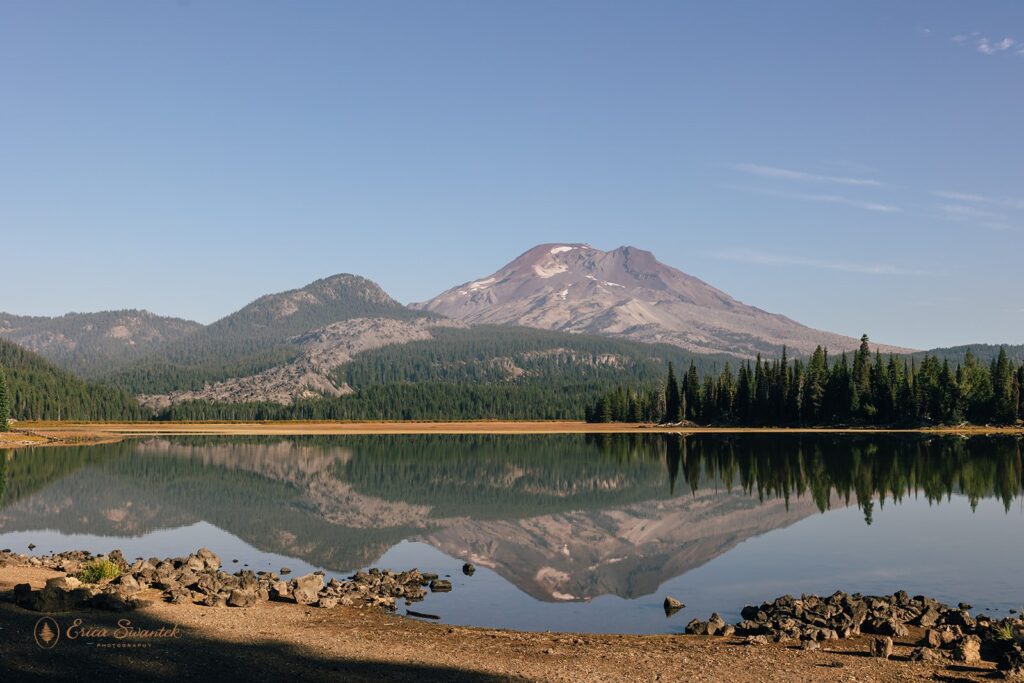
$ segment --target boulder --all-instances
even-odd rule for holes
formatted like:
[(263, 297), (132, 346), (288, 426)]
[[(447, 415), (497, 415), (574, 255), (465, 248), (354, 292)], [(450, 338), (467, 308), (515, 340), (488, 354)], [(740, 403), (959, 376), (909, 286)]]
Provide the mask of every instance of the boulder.
[(120, 595), (129, 596), (135, 594), (142, 590), (142, 586), (136, 578), (130, 574), (125, 573), (120, 576), (112, 582), (112, 585), (116, 586)]
[(313, 604), (318, 600), (319, 592), (324, 588), (323, 576), (319, 574), (309, 574), (292, 580), (292, 597), (298, 604)]
[(208, 549), (204, 548), (200, 548), (196, 553), (196, 557), (203, 561), (205, 569), (212, 570), (218, 570), (221, 566), (221, 560), (217, 555)]
[(136, 601), (129, 597), (125, 596), (116, 590), (104, 590), (93, 597), (88, 601), (88, 605), (96, 609), (117, 612), (121, 612), (133, 610), (137, 605)]
[(258, 601), (257, 595), (253, 592), (236, 589), (231, 591), (226, 603), (230, 607), (251, 607), (256, 605)]
[(708, 635), (708, 623), (697, 619), (692, 619), (686, 626), (684, 632), (689, 635)]
[(930, 628), (936, 625), (941, 615), (939, 613), (934, 607), (929, 606), (918, 616), (910, 623), (925, 628)]
[(463, 574), (467, 576), (471, 576), (475, 573), (476, 567), (471, 563), (466, 562), (463, 566), (462, 569)]
[(436, 578), (431, 581), (429, 585), (431, 592), (448, 592), (452, 590), (452, 585), (450, 581), (443, 579), (438, 579)]
[(223, 587), (223, 581), (219, 579), (215, 572), (208, 572), (200, 575), (193, 585), (200, 592), (204, 594), (215, 594), (221, 591)]
[(680, 610), (685, 608), (685, 604), (671, 596), (666, 596), (663, 605), (664, 610), (668, 616)]
[(292, 590), (290, 584), (286, 581), (280, 580), (282, 581), (277, 581), (271, 584), (270, 589), (270, 594), (273, 599), (282, 600), (292, 598)]
[(873, 638), (869, 643), (869, 651), (871, 656), (879, 658), (888, 659), (893, 655), (893, 642), (891, 637), (885, 636), (886, 637)]
[(925, 647), (917, 647), (910, 653), (910, 660), (913, 661), (929, 663), (936, 663), (944, 661), (945, 658), (941, 650)]
[(952, 649), (952, 656), (954, 660), (966, 663), (974, 663), (980, 661), (980, 656), (981, 642), (979, 637), (972, 634), (959, 637), (953, 644)]
[(328, 597), (320, 597), (317, 603), (317, 607), (322, 608), (335, 608), (338, 604), (338, 599), (333, 597)]
[(46, 588), (50, 588), (65, 591), (71, 591), (81, 587), (82, 584), (80, 580), (72, 576), (64, 576), (47, 579), (45, 584)]

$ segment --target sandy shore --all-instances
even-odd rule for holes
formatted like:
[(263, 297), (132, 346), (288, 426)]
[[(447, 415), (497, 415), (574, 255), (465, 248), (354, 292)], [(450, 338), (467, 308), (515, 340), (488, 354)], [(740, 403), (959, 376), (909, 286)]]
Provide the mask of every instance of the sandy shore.
[[(740, 639), (665, 635), (637, 636), (523, 632), (446, 626), (375, 611), (350, 608), (320, 609), (270, 601), (251, 608), (214, 608), (154, 601), (135, 611), (117, 614), (92, 610), (52, 615), (61, 629), (61, 639), (48, 651), (37, 646), (33, 635), (41, 614), (0, 602), (0, 668), (20, 680), (181, 680), (442, 681), (827, 681), (984, 680), (994, 672), (990, 662), (973, 665), (912, 663), (906, 659), (920, 632), (898, 640), (892, 661), (867, 657), (868, 638), (827, 642), (820, 651), (807, 652), (783, 644), (745, 645)], [(59, 572), (34, 567), (0, 567), (0, 594), (11, 590), (16, 583), (29, 582), (37, 589)], [(113, 637), (120, 619), (128, 619), (133, 627), (178, 635)], [(82, 619), (76, 638), (68, 638), (67, 628)]]
[(255, 436), (416, 434), (495, 434), (678, 433), (689, 434), (728, 433), (913, 433), (970, 435), (975, 434), (1024, 434), (1024, 427), (979, 427), (973, 426), (914, 429), (816, 428), (751, 428), (663, 426), (633, 423), (615, 423), (593, 424), (577, 421), (475, 421), (421, 422), (415, 421), (363, 422), (288, 421), (279, 422), (18, 422), (10, 433), (0, 433), (0, 448), (14, 448), (27, 446), (93, 443), (115, 441), (125, 437), (145, 436), (196, 435)]

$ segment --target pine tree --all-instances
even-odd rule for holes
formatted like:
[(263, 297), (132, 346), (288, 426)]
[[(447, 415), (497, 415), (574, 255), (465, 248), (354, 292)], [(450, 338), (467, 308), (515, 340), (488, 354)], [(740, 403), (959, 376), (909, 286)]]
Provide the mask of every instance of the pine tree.
[(861, 339), (861, 344), (854, 357), (852, 379), (859, 409), (863, 415), (870, 418), (874, 413), (874, 407), (871, 400), (871, 356), (868, 335), (864, 334)]
[(675, 376), (672, 363), (670, 362), (668, 368), (668, 376), (666, 384), (665, 399), (666, 408), (664, 417), (662, 421), (665, 423), (676, 423), (681, 421), (681, 402), (678, 383)]
[(700, 383), (697, 368), (692, 360), (684, 380), (684, 389), (686, 417), (691, 420), (697, 421), (701, 415), (700, 392)]
[(992, 374), (993, 382), (993, 406), (992, 415), (995, 422), (1002, 424), (1011, 424), (1015, 422), (1017, 417), (1019, 396), (1015, 396), (1013, 370), (1009, 361), (1004, 347), (1000, 347), (1000, 351)]
[(0, 367), (0, 431), (5, 432), (10, 430), (9, 422), (10, 412), (10, 400), (7, 385), (6, 376), (2, 367)]

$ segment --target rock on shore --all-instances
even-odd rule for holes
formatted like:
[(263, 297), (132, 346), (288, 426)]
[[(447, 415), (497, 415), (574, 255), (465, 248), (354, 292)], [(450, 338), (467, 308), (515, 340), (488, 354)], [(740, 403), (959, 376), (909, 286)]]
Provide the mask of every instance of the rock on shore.
[(16, 603), (26, 608), (44, 612), (61, 612), (85, 606), (116, 611), (131, 610), (139, 605), (139, 594), (148, 589), (158, 590), (164, 600), (177, 604), (200, 604), (217, 607), (251, 607), (261, 601), (275, 600), (327, 608), (339, 605), (380, 608), (395, 611), (397, 600), (404, 599), (409, 604), (425, 599), (428, 585), (433, 592), (451, 591), (451, 583), (415, 569), (403, 572), (375, 569), (358, 572), (346, 580), (326, 579), (320, 572), (285, 580), (273, 572), (243, 570), (232, 573), (222, 571), (220, 558), (210, 550), (203, 548), (186, 557), (138, 559), (130, 563), (116, 550), (103, 557), (120, 567), (120, 575), (111, 580), (95, 584), (84, 584), (72, 575), (97, 558), (84, 551), (74, 551), (41, 557), (24, 556), (0, 550), (0, 566), (8, 564), (34, 566), (67, 572), (70, 576), (51, 578), (43, 589), (34, 591), (28, 583), (16, 586), (12, 597)]
[(694, 619), (686, 626), (685, 633), (695, 635), (740, 635), (751, 645), (790, 641), (817, 642), (850, 638), (862, 634), (877, 636), (869, 641), (869, 654), (886, 659), (893, 653), (893, 638), (907, 637), (911, 627), (924, 630), (924, 634), (910, 658), (919, 661), (951, 660), (969, 665), (983, 659), (996, 662), (1006, 677), (1024, 681), (1024, 620), (1012, 618), (994, 620), (984, 615), (972, 616), (964, 602), (955, 608), (924, 596), (910, 596), (903, 590), (889, 596), (867, 596), (838, 592), (826, 598), (810, 595), (797, 598), (787, 595), (757, 606), (745, 606), (741, 612), (742, 620), (733, 626), (727, 625), (716, 613), (707, 621)]

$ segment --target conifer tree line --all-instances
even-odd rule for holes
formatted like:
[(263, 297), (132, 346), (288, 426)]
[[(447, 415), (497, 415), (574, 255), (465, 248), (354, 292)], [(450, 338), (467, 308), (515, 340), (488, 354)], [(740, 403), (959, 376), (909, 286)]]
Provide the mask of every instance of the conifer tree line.
[(956, 367), (929, 354), (918, 361), (871, 351), (867, 334), (863, 336), (858, 351), (831, 359), (826, 349), (819, 346), (808, 360), (788, 360), (785, 348), (780, 359), (741, 362), (735, 372), (728, 362), (718, 374), (707, 373), (702, 377), (694, 364), (677, 380), (675, 368), (670, 364), (664, 388), (655, 391), (618, 388), (601, 396), (587, 411), (586, 419), (591, 422), (643, 422), (754, 425), (826, 425), (849, 424), (891, 425), (972, 423), (977, 424), (1011, 425), (1024, 418), (1020, 391), (1024, 381), (1024, 363), (1016, 366), (1003, 347), (989, 365), (979, 362), (970, 350)]
[(0, 365), (0, 432), (5, 432), (10, 431), (9, 421), (10, 413), (10, 402), (6, 377), (3, 367)]

